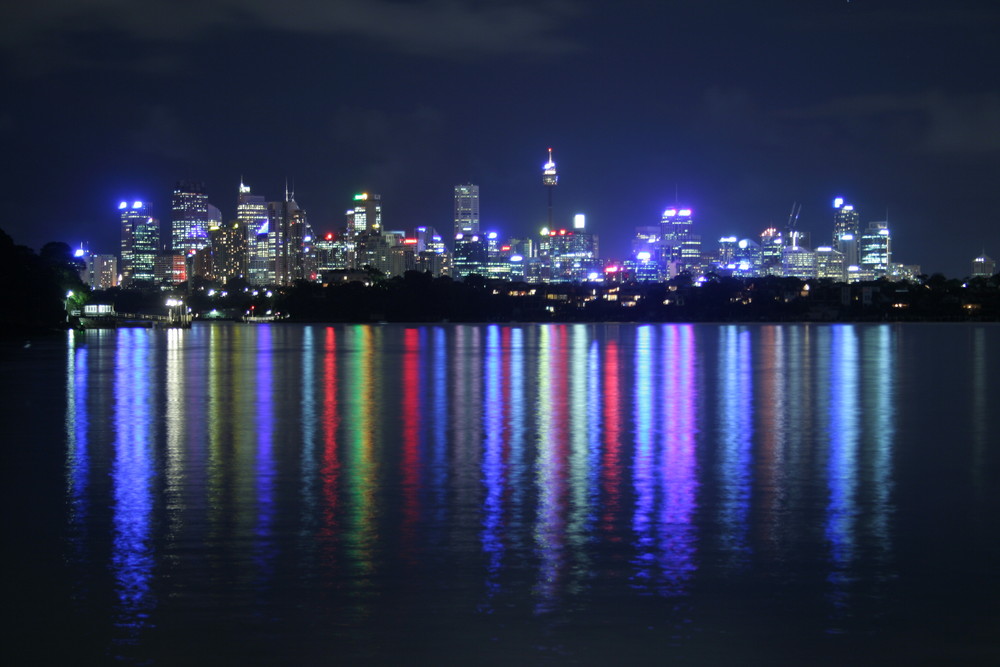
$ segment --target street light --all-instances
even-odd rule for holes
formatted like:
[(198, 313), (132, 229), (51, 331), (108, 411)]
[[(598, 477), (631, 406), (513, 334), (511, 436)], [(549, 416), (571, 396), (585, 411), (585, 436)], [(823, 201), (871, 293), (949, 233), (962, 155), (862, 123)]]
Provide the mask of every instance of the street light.
[(70, 322), (70, 300), (74, 295), (74, 291), (67, 291), (65, 300), (66, 322), (68, 325)]
[(166, 299), (166, 305), (168, 308), (168, 322), (172, 323), (174, 320), (174, 308), (183, 304), (182, 300), (171, 298)]

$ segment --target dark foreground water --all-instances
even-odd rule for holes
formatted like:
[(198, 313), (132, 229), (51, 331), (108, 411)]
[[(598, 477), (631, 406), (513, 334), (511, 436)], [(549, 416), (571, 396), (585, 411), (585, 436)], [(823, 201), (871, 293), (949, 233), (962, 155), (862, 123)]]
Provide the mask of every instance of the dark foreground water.
[(216, 324), (172, 331), (96, 331), (2, 348), (6, 605), (15, 617), (4, 649), (22, 662), (196, 664), (538, 664), (775, 664), (913, 663), (996, 664), (1000, 656), (1000, 325), (782, 325), (268, 326)]

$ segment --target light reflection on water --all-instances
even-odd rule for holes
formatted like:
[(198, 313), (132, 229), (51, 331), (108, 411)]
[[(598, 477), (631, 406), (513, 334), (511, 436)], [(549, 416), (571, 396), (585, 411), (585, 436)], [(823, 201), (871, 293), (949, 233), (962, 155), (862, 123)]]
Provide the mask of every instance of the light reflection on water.
[[(76, 595), (99, 597), (92, 571), (109, 568), (116, 602), (106, 611), (115, 653), (126, 657), (195, 623), (218, 625), (220, 645), (241, 622), (268, 628), (270, 640), (289, 643), (309, 628), (311, 643), (353, 646), (356, 656), (390, 655), (398, 646), (371, 647), (388, 621), (400, 625), (400, 642), (479, 630), (471, 618), (496, 618), (488, 634), (525, 635), (525, 627), (567, 628), (575, 617), (596, 628), (664, 631), (636, 642), (678, 647), (754, 622), (703, 602), (727, 594), (733, 607), (781, 620), (816, 636), (854, 636), (868, 615), (887, 616), (903, 557), (898, 551), (899, 366), (899, 330), (889, 326), (826, 326), (560, 325), (518, 326), (196, 326), (189, 331), (128, 330), (70, 339), (66, 354), (66, 476), (69, 558), (80, 577)], [(970, 450), (980, 466), (987, 459), (988, 383), (978, 365), (970, 374), (977, 393), (971, 403)], [(971, 336), (977, 364), (988, 356), (983, 330)], [(102, 505), (112, 508), (107, 529), (91, 516)], [(719, 593), (731, 584), (743, 593)], [(110, 474), (110, 487), (94, 481)]]

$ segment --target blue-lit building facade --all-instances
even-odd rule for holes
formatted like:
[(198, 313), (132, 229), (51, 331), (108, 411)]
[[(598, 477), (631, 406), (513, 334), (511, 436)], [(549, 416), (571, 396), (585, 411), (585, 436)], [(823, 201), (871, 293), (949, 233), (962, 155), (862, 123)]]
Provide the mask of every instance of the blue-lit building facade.
[(129, 202), (123, 201), (119, 205), (121, 224), (121, 260), (122, 282), (126, 288), (141, 283), (152, 284), (155, 280), (156, 259), (160, 251), (160, 221), (151, 216), (148, 202), (140, 201)]

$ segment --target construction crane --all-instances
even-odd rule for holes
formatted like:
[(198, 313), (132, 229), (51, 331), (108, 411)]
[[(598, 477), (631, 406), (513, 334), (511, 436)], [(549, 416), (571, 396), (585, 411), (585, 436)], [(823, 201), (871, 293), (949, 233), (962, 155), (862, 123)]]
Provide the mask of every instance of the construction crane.
[(796, 227), (801, 211), (801, 205), (796, 202), (793, 202), (786, 227), (786, 242), (793, 246), (798, 246), (797, 239), (800, 234), (796, 231)]

